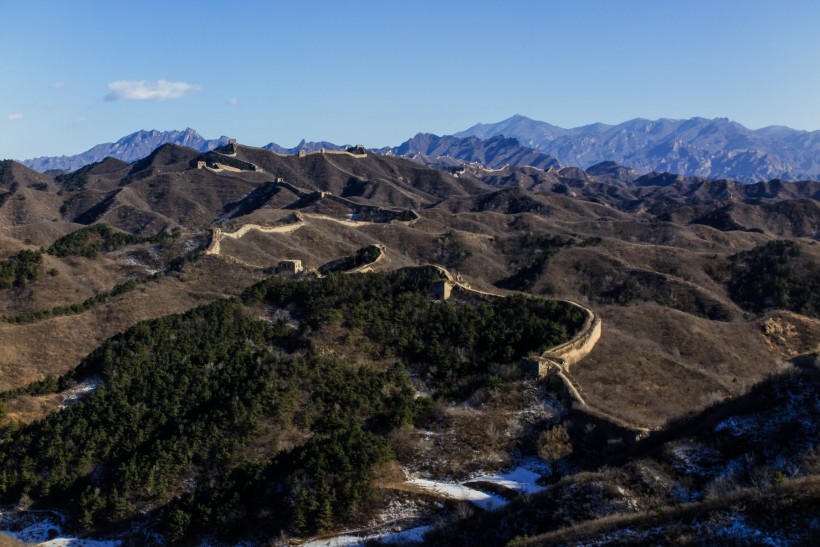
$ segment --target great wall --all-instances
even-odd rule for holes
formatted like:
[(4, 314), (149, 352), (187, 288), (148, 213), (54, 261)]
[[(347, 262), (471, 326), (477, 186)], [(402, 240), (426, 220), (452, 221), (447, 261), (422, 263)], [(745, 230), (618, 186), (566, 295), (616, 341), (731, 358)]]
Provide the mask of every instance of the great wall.
[[(592, 310), (574, 301), (561, 300), (583, 311), (585, 318), (582, 327), (570, 340), (547, 349), (539, 355), (522, 360), (521, 366), (535, 377), (542, 378), (553, 373), (561, 380), (572, 397), (585, 409), (618, 425), (645, 435), (650, 430), (639, 425), (629, 423), (609, 413), (591, 406), (584, 397), (569, 375), (569, 367), (581, 361), (592, 351), (602, 334), (602, 320)], [(374, 221), (343, 219), (312, 213), (298, 212), (296, 216), (297, 222), (283, 226), (267, 227), (248, 223), (230, 234), (214, 227), (211, 241), (204, 253), (248, 266), (234, 257), (227, 257), (220, 254), (220, 242), (225, 238), (239, 239), (250, 231), (255, 230), (265, 233), (287, 233), (295, 231), (306, 224), (305, 218), (333, 221), (355, 229)], [(448, 299), (454, 292), (462, 297), (484, 299), (498, 298), (506, 295), (474, 289), (459, 276), (454, 276), (444, 267), (432, 264), (427, 266), (436, 269), (443, 278), (435, 290), (436, 298)], [(272, 184), (286, 188), (302, 199), (332, 199), (345, 205), (359, 208), (366, 207), (378, 212), (389, 212), (395, 214), (400, 212), (360, 204), (324, 191), (308, 191), (278, 178)], [(386, 247), (379, 245), (380, 252), (373, 261), (353, 268), (345, 273), (358, 273), (373, 271), (372, 266), (385, 257)], [(313, 152), (300, 151), (299, 158), (311, 154), (346, 154), (357, 158), (366, 157), (367, 153), (355, 153), (347, 151), (329, 151), (324, 149)], [(411, 224), (420, 218), (417, 212), (410, 210), (407, 217), (398, 221)], [(204, 162), (199, 162), (198, 168), (209, 168)], [(251, 164), (255, 171), (263, 171), (258, 166)], [(284, 260), (281, 264), (299, 261)], [(234, 147), (232, 156), (237, 155)], [(272, 152), (280, 156), (289, 156)], [(228, 146), (236, 146), (233, 142)], [(298, 267), (301, 272), (301, 262)]]
[[(646, 428), (632, 424), (628, 424), (616, 417), (590, 407), (578, 388), (569, 376), (569, 367), (579, 362), (592, 351), (602, 334), (602, 323), (600, 317), (583, 305), (569, 300), (561, 301), (576, 307), (582, 311), (585, 317), (582, 327), (571, 339), (556, 346), (548, 348), (539, 355), (524, 359), (521, 364), (522, 368), (536, 377), (541, 378), (553, 373), (563, 382), (574, 399), (581, 405), (625, 427), (644, 433)], [(220, 243), (224, 238), (238, 239), (253, 230), (265, 233), (291, 233), (304, 226), (306, 222), (303, 217), (332, 220), (353, 228), (366, 224), (359, 221), (350, 221), (317, 215), (309, 215), (302, 213), (296, 223), (281, 226), (269, 227), (252, 224), (246, 224), (234, 232), (225, 232), (218, 228), (213, 229), (211, 242), (204, 253), (232, 262), (253, 267), (233, 257), (222, 255)], [(437, 265), (427, 265), (420, 268), (434, 268), (443, 278), (434, 288), (434, 293), (437, 298), (447, 301), (454, 293), (464, 298), (485, 300), (505, 297), (505, 295), (478, 290), (473, 288), (463, 281), (460, 276), (454, 276), (444, 267)], [(383, 245), (377, 244), (380, 251), (372, 261), (355, 267), (345, 272), (351, 274), (373, 271), (373, 266), (385, 257), (386, 249)], [(283, 263), (294, 263), (299, 262), (298, 266), (288, 270), (291, 274), (303, 271), (300, 261), (283, 260), (277, 268), (281, 268)]]
[(208, 255), (220, 255), (221, 247), (221, 241), (226, 238), (233, 239), (239, 239), (251, 231), (258, 231), (264, 233), (289, 233), (295, 231), (305, 225), (304, 221), (298, 221), (292, 224), (271, 227), (254, 224), (245, 224), (234, 232), (226, 232), (217, 227), (212, 229), (211, 240), (204, 253)]

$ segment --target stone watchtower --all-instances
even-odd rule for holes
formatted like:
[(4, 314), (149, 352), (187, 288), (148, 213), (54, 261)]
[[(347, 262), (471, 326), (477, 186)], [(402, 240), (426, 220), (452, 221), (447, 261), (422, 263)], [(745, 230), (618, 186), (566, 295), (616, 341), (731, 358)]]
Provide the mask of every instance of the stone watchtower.
[(280, 275), (295, 275), (303, 271), (303, 265), (301, 260), (283, 260), (278, 263), (275, 272)]
[(439, 300), (446, 301), (451, 297), (452, 289), (454, 285), (452, 282), (446, 280), (442, 280), (434, 283), (433, 288), (432, 286), (433, 297)]

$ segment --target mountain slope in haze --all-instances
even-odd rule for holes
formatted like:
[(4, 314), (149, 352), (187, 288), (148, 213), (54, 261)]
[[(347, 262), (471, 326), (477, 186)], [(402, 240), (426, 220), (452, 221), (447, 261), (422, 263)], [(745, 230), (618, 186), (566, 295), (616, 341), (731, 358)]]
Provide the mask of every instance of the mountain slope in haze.
[(567, 129), (517, 115), (494, 124), (478, 124), (453, 136), (462, 138), (473, 136), (486, 139), (499, 135), (516, 138), (524, 144), (556, 157), (562, 164), (588, 167), (603, 161), (611, 161), (634, 168), (640, 172), (663, 171), (713, 178), (728, 178), (745, 182), (753, 182), (778, 178), (787, 180), (820, 179), (820, 131), (801, 131), (779, 126), (752, 130), (725, 118), (707, 119), (698, 117), (685, 120), (663, 119), (655, 120), (635, 119), (617, 125), (595, 124)]
[(491, 168), (500, 168), (505, 165), (537, 167), (541, 169), (560, 168), (560, 164), (554, 157), (523, 145), (515, 138), (498, 135), (485, 139), (474, 137), (461, 138), (452, 136), (439, 136), (427, 133), (420, 133), (392, 150), (394, 154), (407, 157), (423, 163), (431, 163), (430, 160), (444, 157), (474, 163), (478, 163)]
[(266, 145), (262, 146), (262, 148), (281, 154), (297, 154), (302, 151), (307, 152), (311, 152), (318, 151), (323, 149), (328, 150), (345, 150), (350, 146), (348, 145), (341, 146), (327, 141), (320, 141), (316, 142), (312, 141), (308, 142), (303, 138), (295, 147), (290, 148), (286, 148), (276, 143), (272, 142)]
[(222, 136), (218, 139), (205, 139), (193, 129), (188, 128), (183, 131), (173, 131), (141, 130), (126, 136), (113, 143), (99, 144), (80, 154), (72, 156), (46, 157), (39, 157), (20, 162), (33, 170), (43, 172), (51, 170), (74, 171), (94, 162), (98, 162), (107, 157), (112, 157), (129, 163), (146, 157), (161, 145), (168, 143), (184, 146), (203, 152), (225, 145), (230, 141), (228, 137)]

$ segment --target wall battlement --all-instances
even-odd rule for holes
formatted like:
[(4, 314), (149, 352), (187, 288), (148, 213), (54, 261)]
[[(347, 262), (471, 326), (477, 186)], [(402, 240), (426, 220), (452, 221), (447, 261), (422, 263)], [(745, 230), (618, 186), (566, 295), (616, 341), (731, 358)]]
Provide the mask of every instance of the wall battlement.
[[(301, 150), (296, 154), (301, 158), (313, 155), (345, 155), (350, 156), (356, 158), (366, 158), (368, 154), (365, 152), (353, 152), (345, 150), (329, 150), (322, 148), (323, 149), (312, 151)], [(281, 156), (288, 156), (285, 154), (278, 154)]]
[(588, 313), (584, 324), (577, 335), (567, 342), (546, 350), (542, 356), (560, 363), (566, 367), (568, 367), (578, 362), (588, 355), (600, 338), (602, 330), (602, 326), (601, 319), (588, 309), (576, 303), (570, 302)]
[[(576, 302), (565, 300), (565, 302), (578, 308), (585, 314), (585, 320), (580, 330), (568, 341), (548, 349), (538, 356), (532, 356), (522, 361), (521, 367), (539, 377), (545, 377), (551, 365), (558, 365), (560, 373), (566, 372), (570, 366), (580, 361), (590, 353), (600, 338), (602, 331), (602, 320), (588, 308)], [(430, 265), (443, 275), (443, 279), (434, 286), (433, 293), (436, 298), (445, 300), (455, 294), (463, 298), (486, 300), (505, 296), (473, 289), (459, 278), (455, 278), (446, 268), (436, 265)]]

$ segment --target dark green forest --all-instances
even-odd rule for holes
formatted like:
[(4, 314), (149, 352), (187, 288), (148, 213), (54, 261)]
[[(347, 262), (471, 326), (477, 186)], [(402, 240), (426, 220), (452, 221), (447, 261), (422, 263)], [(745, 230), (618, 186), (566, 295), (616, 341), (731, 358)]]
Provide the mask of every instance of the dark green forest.
[(323, 275), (327, 275), (332, 273), (348, 271), (374, 262), (382, 253), (381, 248), (376, 245), (369, 245), (358, 249), (355, 254), (326, 263), (319, 268), (319, 273)]
[(14, 256), (4, 260), (0, 260), (0, 289), (25, 287), (28, 283), (37, 279), (39, 275), (39, 267), (42, 261), (42, 257), (41, 252), (23, 249)]
[(159, 244), (168, 244), (182, 232), (177, 228), (171, 232), (162, 232), (153, 236), (142, 236), (116, 230), (105, 223), (97, 223), (82, 228), (64, 236), (55, 241), (47, 250), (48, 253), (58, 257), (75, 256), (83, 256), (94, 259), (100, 252), (110, 252), (125, 246), (144, 243)]
[[(247, 290), (242, 299), (221, 300), (186, 313), (146, 321), (110, 339), (84, 359), (74, 371), (52, 383), (56, 391), (95, 377), (101, 384), (86, 400), (24, 427), (6, 429), (0, 444), (0, 494), (4, 503), (27, 499), (36, 507), (55, 507), (68, 512), (77, 531), (121, 531), (135, 519), (145, 520), (172, 541), (190, 540), (215, 530), (232, 540), (252, 529), (265, 536), (304, 533), (361, 522), (378, 507), (379, 495), (373, 480), (381, 466), (395, 460), (388, 434), (396, 428), (426, 419), (433, 400), (415, 395), (407, 371), (422, 375), (437, 398), (464, 396), (486, 384), (494, 368), (563, 340), (583, 322), (579, 310), (567, 304), (518, 297), (472, 302), (436, 302), (430, 295), (435, 269), (349, 276), (342, 275), (302, 282), (272, 278)], [(350, 362), (322, 355), (313, 346), (326, 327), (341, 325), (364, 340), (371, 362)], [(260, 319), (259, 309), (282, 311)]]
[(786, 240), (775, 240), (731, 256), (726, 264), (714, 267), (707, 271), (712, 277), (725, 282), (730, 297), (741, 307), (755, 313), (762, 313), (771, 309), (786, 309), (799, 313), (816, 317), (820, 312), (820, 267), (803, 254), (797, 242)]

